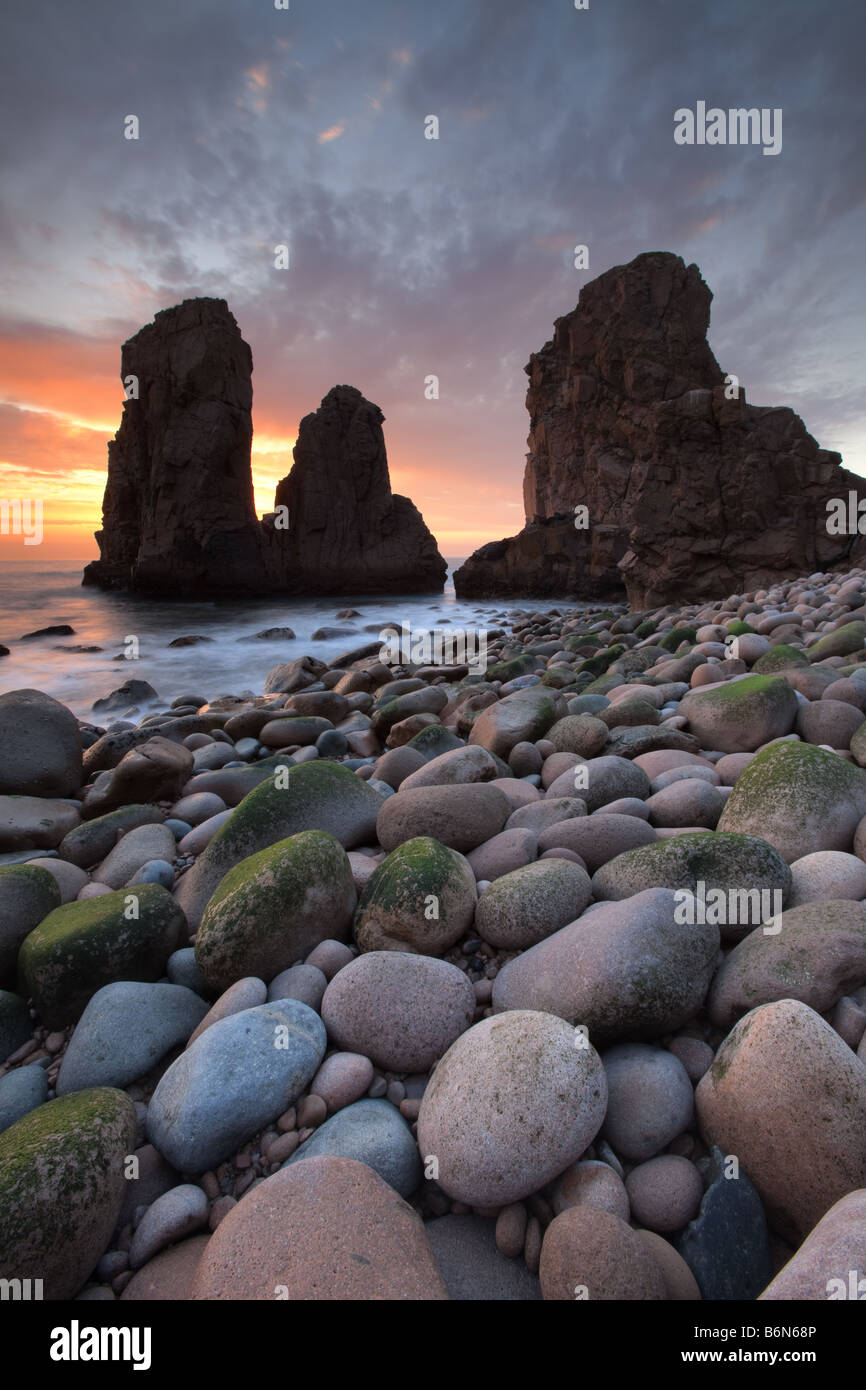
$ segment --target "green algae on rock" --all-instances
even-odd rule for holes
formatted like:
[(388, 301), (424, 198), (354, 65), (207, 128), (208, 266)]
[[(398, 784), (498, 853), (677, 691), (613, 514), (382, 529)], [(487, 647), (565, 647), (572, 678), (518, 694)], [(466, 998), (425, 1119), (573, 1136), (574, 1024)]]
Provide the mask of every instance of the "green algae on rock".
[(419, 836), (406, 841), (393, 850), (374, 872), (364, 888), (354, 919), (355, 940), (362, 951), (394, 950), (438, 956), (456, 943), (471, 927), (477, 900), (475, 876), (463, 855), (429, 836)]
[(225, 875), (206, 907), (195, 941), (196, 962), (209, 985), (220, 991), (242, 978), (253, 976), (268, 981), (296, 962), (303, 959), (324, 939), (345, 940), (357, 899), (350, 865), (346, 852), (333, 835), (314, 829), (286, 838), (241, 861)]
[(29, 995), (42, 1022), (56, 1029), (76, 1020), (93, 994), (103, 986), (123, 978), (154, 982), (163, 974), (166, 961), (179, 944), (185, 924), (184, 914), (164, 887), (157, 884), (145, 884), (57, 907), (26, 937), (19, 952), (18, 967), (24, 990)]
[(818, 850), (850, 850), (857, 824), (866, 813), (866, 772), (831, 752), (809, 744), (785, 741), (762, 750), (748, 765), (737, 780), (717, 826), (719, 831), (758, 835), (776, 849), (788, 863)]
[[(701, 882), (706, 894), (719, 889), (725, 893), (780, 894), (778, 899), (770, 898), (766, 921), (774, 915), (774, 902), (785, 903), (791, 888), (791, 870), (779, 852), (757, 835), (705, 831), (679, 835), (625, 851), (600, 867), (593, 876), (592, 886), (595, 897), (604, 900), (620, 900), (631, 897), (649, 887), (662, 887), (695, 892)], [(752, 899), (742, 905), (749, 909), (736, 920), (720, 924), (723, 940), (737, 940), (765, 920), (763, 905), (766, 900), (760, 896), (758, 914), (752, 911)], [(733, 900), (733, 907), (739, 907), (739, 900)]]
[(61, 892), (56, 880), (46, 869), (33, 865), (25, 864), (0, 868), (0, 986), (13, 985), (18, 951), (23, 940), (47, 915), (61, 904)]
[(771, 740), (785, 735), (793, 729), (799, 709), (797, 696), (787, 681), (779, 677), (764, 675), (751, 675), (741, 679), (711, 685), (688, 693), (681, 702), (680, 712), (688, 721), (690, 731), (699, 739), (701, 747), (726, 753), (754, 751)]
[(314, 761), (279, 771), (247, 795), (212, 840), (194, 866), (178, 882), (175, 893), (192, 929), (198, 926), (208, 902), (225, 875), (233, 866), (275, 843), (306, 830), (321, 830), (333, 835), (346, 850), (375, 840), (376, 817), (383, 803), (382, 797), (348, 769), (334, 762)]
[(767, 675), (789, 670), (808, 667), (809, 663), (808, 659), (804, 653), (798, 649), (786, 644), (778, 644), (762, 654), (754, 663), (751, 668), (753, 674)]
[(134, 1104), (122, 1090), (101, 1087), (89, 1089), (42, 1104), (0, 1134), (0, 1278), (43, 1280), (43, 1297), (56, 1300), (72, 1298), (79, 1291), (110, 1242), (126, 1189), (125, 1159), (134, 1149), (137, 1123)]
[(755, 931), (726, 955), (712, 982), (706, 1006), (713, 1024), (727, 1030), (741, 1016), (759, 1005), (783, 999), (798, 999), (820, 1014), (831, 1010), (841, 997), (860, 986), (866, 977), (866, 906), (858, 901), (824, 899), (789, 909), (781, 914), (774, 935)]
[(845, 656), (859, 651), (866, 646), (866, 624), (862, 621), (855, 621), (843, 625), (823, 637), (808, 649), (808, 658), (810, 662), (818, 662), (832, 656)]

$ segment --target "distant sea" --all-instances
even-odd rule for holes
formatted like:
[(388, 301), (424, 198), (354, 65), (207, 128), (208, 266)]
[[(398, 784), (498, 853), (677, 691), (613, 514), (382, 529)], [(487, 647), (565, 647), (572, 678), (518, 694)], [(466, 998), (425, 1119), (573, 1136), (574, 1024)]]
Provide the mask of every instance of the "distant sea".
[[(375, 640), (388, 623), (420, 629), (493, 626), (515, 607), (555, 607), (555, 600), (508, 600), (501, 604), (456, 601), (452, 575), (463, 559), (451, 559), (444, 594), (379, 597), (346, 595), (323, 598), (278, 598), (208, 601), (163, 601), (81, 587), (81, 566), (36, 567), (31, 561), (0, 561), (0, 643), (10, 648), (10, 656), (0, 657), (0, 691), (34, 687), (55, 696), (81, 718), (92, 718), (92, 703), (131, 678), (147, 680), (157, 691), (163, 708), (181, 693), (197, 693), (211, 700), (222, 694), (261, 693), (267, 672), (274, 666), (308, 653), (328, 662), (341, 653)], [(75, 635), (20, 641), (24, 633), (61, 623), (73, 626)], [(240, 641), (270, 627), (290, 627), (296, 635), (293, 641)], [(139, 638), (139, 660), (114, 660), (129, 635)], [(207, 637), (212, 641), (188, 647), (169, 648), (172, 639), (191, 635)], [(345, 629), (342, 636), (313, 641), (311, 633), (324, 626)], [(98, 646), (104, 650), (96, 653), (74, 653), (62, 650), (75, 645)], [(357, 608), (360, 617), (337, 621), (335, 614), (342, 608)], [(100, 723), (120, 717), (116, 713), (95, 719)]]

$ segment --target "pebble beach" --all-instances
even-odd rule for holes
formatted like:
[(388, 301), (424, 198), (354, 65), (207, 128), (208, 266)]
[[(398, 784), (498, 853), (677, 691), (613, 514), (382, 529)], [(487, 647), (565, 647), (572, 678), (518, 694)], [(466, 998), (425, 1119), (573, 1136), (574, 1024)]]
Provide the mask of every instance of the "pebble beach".
[(0, 694), (0, 1278), (41, 1281), (46, 1300), (829, 1300), (866, 1284), (866, 569), (808, 575), (764, 590), (635, 613), (625, 605), (507, 609), (485, 633), (487, 668), (394, 665), (377, 652), (297, 656), (269, 671), (261, 693), (225, 694), (219, 667), (163, 708), (126, 686), (88, 719), (36, 688)]

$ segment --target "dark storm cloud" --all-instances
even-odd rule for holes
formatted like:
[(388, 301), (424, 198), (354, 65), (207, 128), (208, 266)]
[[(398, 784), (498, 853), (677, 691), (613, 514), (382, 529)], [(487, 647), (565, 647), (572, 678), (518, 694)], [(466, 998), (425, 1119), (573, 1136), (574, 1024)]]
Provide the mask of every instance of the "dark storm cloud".
[[(863, 90), (860, 70), (866, 26), (860, 0), (828, 7), (804, 0), (696, 4), (694, 0), (593, 0), (585, 13), (566, 0), (444, 0), (432, 5), (393, 0), (293, 0), (289, 12), (276, 12), (269, 0), (89, 0), (83, 7), (35, 0), (6, 19), (0, 170), (7, 203), (0, 216), (4, 299), (15, 319), (120, 340), (167, 304), (196, 293), (226, 296), (254, 352), (256, 408), (289, 433), (335, 381), (351, 381), (381, 403), (407, 462), (440, 447), (443, 470), (465, 479), (469, 469), (518, 500), (526, 429), (523, 365), (551, 334), (553, 318), (570, 311), (585, 280), (645, 250), (671, 250), (698, 262), (715, 295), (710, 341), (723, 368), (737, 372), (753, 402), (794, 404), (818, 438), (866, 471), (862, 378)], [(766, 158), (759, 148), (683, 148), (673, 144), (673, 112), (700, 99), (716, 105), (783, 108), (783, 153)], [(422, 398), (427, 373), (441, 376), (442, 397), (435, 418)], [(590, 272), (576, 272), (571, 254), (579, 241), (590, 245)], [(123, 117), (140, 116), (141, 141), (122, 140)], [(291, 246), (291, 271), (273, 269), (274, 246)], [(423, 140), (424, 117), (440, 119), (440, 140)]]

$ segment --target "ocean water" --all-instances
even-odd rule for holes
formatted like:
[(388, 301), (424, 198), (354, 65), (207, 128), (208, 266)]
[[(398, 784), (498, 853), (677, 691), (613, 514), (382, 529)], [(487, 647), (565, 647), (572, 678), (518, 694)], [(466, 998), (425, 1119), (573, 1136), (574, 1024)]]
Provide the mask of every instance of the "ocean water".
[[(92, 718), (92, 703), (131, 678), (147, 680), (158, 693), (161, 707), (182, 693), (198, 693), (211, 700), (222, 694), (259, 693), (270, 668), (308, 653), (326, 661), (375, 639), (387, 624), (408, 625), (414, 630), (441, 627), (445, 631), (497, 626), (513, 609), (557, 606), (554, 600), (457, 601), (451, 575), (463, 560), (452, 559), (444, 594), (380, 597), (274, 598), (232, 601), (163, 601), (81, 587), (81, 566), (38, 568), (30, 561), (0, 561), (0, 643), (10, 648), (10, 656), (0, 657), (0, 692), (27, 687), (43, 690), (67, 705), (80, 718)], [(240, 640), (268, 627), (291, 627), (296, 640), (251, 642)], [(75, 635), (21, 641), (22, 634), (59, 623), (73, 626)], [(139, 660), (116, 660), (129, 636), (138, 638)], [(191, 635), (211, 638), (208, 643), (173, 649), (168, 646), (174, 638)], [(323, 626), (344, 628), (346, 635), (313, 642), (311, 633)], [(357, 608), (360, 617), (337, 621), (335, 614), (342, 608)], [(74, 653), (64, 649), (75, 645), (102, 647), (98, 653)], [(97, 718), (96, 723), (120, 717), (117, 712)]]

